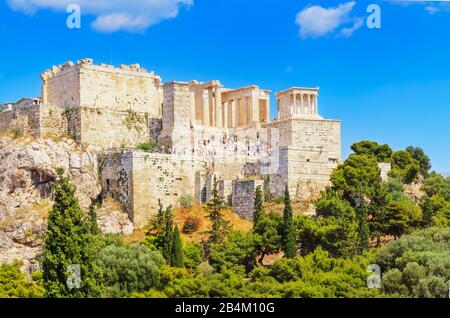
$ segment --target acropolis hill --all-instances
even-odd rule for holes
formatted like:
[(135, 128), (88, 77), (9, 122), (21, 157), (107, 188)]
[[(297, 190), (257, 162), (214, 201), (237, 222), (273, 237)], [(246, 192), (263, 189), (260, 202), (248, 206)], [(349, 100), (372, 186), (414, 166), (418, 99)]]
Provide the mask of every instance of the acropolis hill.
[[(160, 77), (136, 65), (115, 67), (103, 64), (95, 65), (91, 59), (84, 59), (76, 63), (68, 62), (45, 72), (41, 76), (43, 82), (41, 99), (29, 104), (17, 105), (0, 113), (0, 133), (19, 130), (25, 134), (45, 138), (69, 135), (81, 146), (95, 145), (103, 149), (98, 161), (103, 194), (110, 194), (124, 205), (134, 224), (144, 224), (157, 210), (159, 198), (164, 205), (176, 204), (182, 195), (193, 195), (201, 204), (208, 200), (214, 176), (219, 180), (219, 191), (241, 216), (251, 218), (254, 190), (258, 185), (275, 197), (282, 196), (286, 184), (293, 198), (307, 199), (315, 196), (328, 185), (331, 172), (341, 160), (340, 121), (325, 119), (318, 114), (318, 88), (295, 87), (276, 93), (278, 117), (270, 122), (270, 92), (253, 85), (235, 89), (226, 88), (217, 80), (206, 82), (162, 82)], [(151, 140), (158, 143), (157, 151), (148, 152), (137, 150), (137, 146)]]

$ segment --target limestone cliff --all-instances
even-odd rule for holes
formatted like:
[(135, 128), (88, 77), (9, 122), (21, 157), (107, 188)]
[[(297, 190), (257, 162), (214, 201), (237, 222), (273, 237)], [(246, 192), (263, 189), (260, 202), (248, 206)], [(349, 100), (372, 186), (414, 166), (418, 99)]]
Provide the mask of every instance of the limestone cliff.
[[(46, 216), (52, 205), (51, 184), (57, 180), (56, 168), (62, 167), (67, 172), (76, 188), (76, 195), (83, 210), (87, 210), (93, 200), (101, 194), (101, 188), (98, 175), (97, 160), (97, 155), (101, 149), (93, 146), (84, 147), (69, 139), (63, 139), (56, 141), (48, 139), (14, 138), (5, 136), (0, 138), (0, 262), (9, 262), (15, 259), (23, 260), (26, 267), (36, 263), (42, 249), (43, 237), (46, 227)], [(129, 233), (133, 231), (133, 226), (128, 217), (119, 206), (111, 204), (108, 199), (98, 212), (98, 223), (103, 232), (114, 233)]]

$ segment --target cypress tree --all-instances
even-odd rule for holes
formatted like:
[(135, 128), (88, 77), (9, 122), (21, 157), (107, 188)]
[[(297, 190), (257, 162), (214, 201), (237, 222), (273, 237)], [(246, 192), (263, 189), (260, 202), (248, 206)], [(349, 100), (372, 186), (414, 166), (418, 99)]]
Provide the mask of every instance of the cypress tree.
[(94, 206), (91, 206), (89, 210), (87, 221), (87, 224), (89, 232), (93, 235), (97, 235), (100, 234), (100, 230), (97, 223), (97, 214)]
[(173, 232), (173, 228), (172, 207), (170, 206), (166, 209), (164, 217), (164, 233), (162, 237), (163, 241), (162, 248), (163, 249), (162, 253), (165, 259), (170, 266), (171, 264), (172, 252)]
[(43, 269), (43, 279), (46, 297), (95, 297), (99, 296), (100, 290), (95, 279), (100, 276), (99, 268), (95, 264), (95, 259), (91, 233), (89, 224), (84, 219), (78, 201), (74, 195), (75, 189), (68, 178), (63, 176), (64, 170), (58, 168), (59, 181), (53, 187), (54, 204), (48, 216), (48, 223), (42, 259)]
[(228, 234), (230, 229), (229, 222), (223, 218), (222, 211), (225, 207), (225, 203), (223, 199), (219, 194), (217, 188), (217, 181), (215, 176), (214, 179), (212, 193), (212, 198), (207, 204), (208, 217), (211, 223), (211, 229), (209, 232), (210, 236), (208, 240), (211, 244), (221, 243)]
[(368, 223), (367, 221), (368, 217), (367, 208), (365, 203), (362, 203), (355, 211), (356, 213), (358, 225), (358, 233), (357, 252), (361, 254), (362, 253), (367, 249), (369, 248), (369, 232)]
[(171, 259), (170, 263), (171, 266), (180, 268), (183, 267), (183, 258), (182, 243), (179, 231), (177, 226), (176, 225), (173, 231), (172, 244)]
[(259, 221), (263, 212), (263, 198), (262, 193), (261, 186), (256, 187), (254, 203), (253, 223), (253, 227), (254, 229), (256, 228)]
[[(358, 236), (357, 240), (356, 249), (357, 253), (361, 253), (369, 247), (369, 237), (368, 216), (367, 209), (368, 209), (367, 205), (365, 201), (364, 195), (359, 193), (355, 193), (351, 195), (351, 199), (355, 208), (356, 215), (358, 224), (357, 235)], [(365, 192), (360, 192), (363, 193)]]
[(291, 258), (295, 257), (296, 253), (296, 249), (295, 230), (294, 226), (292, 209), (291, 205), (290, 196), (287, 185), (286, 184), (284, 202), (285, 205), (283, 213), (283, 218), (284, 224), (283, 229), (284, 253), (286, 258)]

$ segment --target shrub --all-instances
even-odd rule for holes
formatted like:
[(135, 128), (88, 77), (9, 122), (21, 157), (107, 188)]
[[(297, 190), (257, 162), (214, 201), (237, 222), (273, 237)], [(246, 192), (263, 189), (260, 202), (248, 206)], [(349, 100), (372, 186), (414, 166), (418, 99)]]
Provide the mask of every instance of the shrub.
[(429, 228), (424, 230), (418, 231), (410, 235), (406, 235), (384, 246), (378, 251), (377, 256), (376, 263), (380, 265), (384, 273), (382, 279), (382, 290), (390, 296), (397, 297), (432, 297), (437, 298), (448, 297), (448, 281), (450, 278), (450, 228)]
[(121, 246), (111, 245), (102, 249), (99, 254), (98, 262), (103, 270), (103, 283), (106, 288), (107, 296), (111, 297), (124, 296), (130, 295), (131, 293), (148, 291), (159, 283), (161, 268), (165, 263), (163, 258), (159, 252), (153, 251), (142, 245), (137, 245)]
[(156, 150), (158, 146), (156, 142), (152, 140), (150, 140), (144, 143), (138, 144), (136, 147), (136, 149), (141, 150), (147, 152), (152, 152)]
[(275, 200), (276, 205), (277, 204), (281, 204), (284, 203), (284, 196), (279, 196), (281, 197), (277, 197)]
[(25, 297), (29, 298), (44, 297), (44, 290), (42, 284), (42, 275), (38, 272), (33, 273), (32, 277), (32, 281), (27, 279), (25, 273), (22, 272), (20, 268), (23, 263), (16, 261), (10, 264), (0, 264), (0, 298), (18, 298), (16, 297), (25, 298)]
[(22, 130), (17, 128), (18, 129), (14, 129), (12, 132), (12, 133), (14, 137), (14, 138), (18, 138), (22, 136), (23, 135), (23, 131)]
[(204, 255), (204, 251), (203, 246), (199, 243), (191, 243), (193, 244), (188, 244), (183, 248), (184, 258), (184, 266), (187, 268), (193, 269), (198, 267), (201, 263), (203, 259)]
[(179, 198), (179, 202), (182, 208), (189, 209), (191, 209), (193, 206), (194, 201), (194, 197), (190, 195), (183, 195)]
[(187, 234), (191, 234), (195, 232), (199, 229), (200, 225), (200, 218), (193, 216), (189, 216), (185, 221), (182, 229), (183, 233)]

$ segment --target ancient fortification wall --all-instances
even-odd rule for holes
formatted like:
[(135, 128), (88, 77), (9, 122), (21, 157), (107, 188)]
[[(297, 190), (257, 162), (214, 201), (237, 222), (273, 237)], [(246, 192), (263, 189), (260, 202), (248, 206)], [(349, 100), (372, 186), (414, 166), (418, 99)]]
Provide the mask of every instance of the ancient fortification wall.
[(232, 204), (233, 208), (237, 214), (244, 218), (249, 219), (253, 219), (254, 203), (255, 192), (258, 185), (263, 191), (264, 184), (264, 180), (243, 180), (241, 181), (233, 181), (232, 186)]
[(0, 112), (0, 133), (5, 133), (9, 132), (19, 134), (23, 133), (28, 134), (35, 136), (39, 136), (40, 132), (40, 126), (39, 105), (34, 105), (36, 106), (31, 106), (17, 110), (12, 110), (8, 111)]

